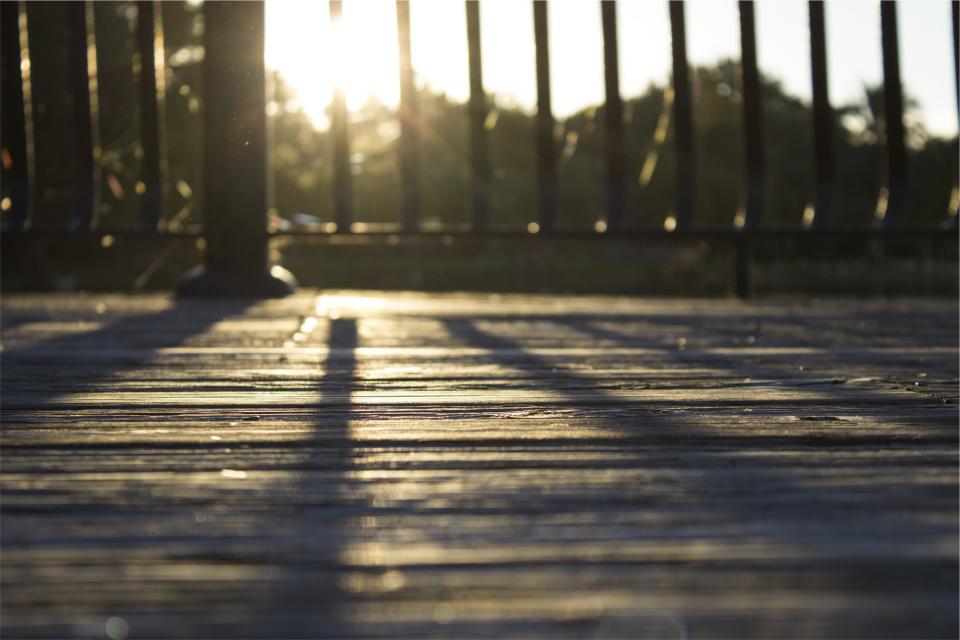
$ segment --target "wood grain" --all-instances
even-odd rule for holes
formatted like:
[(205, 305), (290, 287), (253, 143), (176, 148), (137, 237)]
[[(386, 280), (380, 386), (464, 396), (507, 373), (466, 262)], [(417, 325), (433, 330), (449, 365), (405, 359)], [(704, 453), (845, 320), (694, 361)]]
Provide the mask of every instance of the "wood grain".
[(785, 637), (956, 637), (958, 633), (958, 312), (956, 300), (796, 301), (660, 300), (594, 297), (306, 292), (275, 302), (178, 301), (159, 295), (6, 295), (2, 304), (2, 637)]

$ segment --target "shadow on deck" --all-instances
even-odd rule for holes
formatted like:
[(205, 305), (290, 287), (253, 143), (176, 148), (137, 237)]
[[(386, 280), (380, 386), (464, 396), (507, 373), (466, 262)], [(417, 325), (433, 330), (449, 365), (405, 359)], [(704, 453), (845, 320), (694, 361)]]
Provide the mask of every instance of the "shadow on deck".
[(766, 637), (770, 636), (953, 637), (957, 635), (957, 301), (757, 303), (586, 297), (309, 293), (271, 302), (175, 302), (160, 296), (5, 296), (3, 311), (3, 629), (13, 636), (379, 636)]

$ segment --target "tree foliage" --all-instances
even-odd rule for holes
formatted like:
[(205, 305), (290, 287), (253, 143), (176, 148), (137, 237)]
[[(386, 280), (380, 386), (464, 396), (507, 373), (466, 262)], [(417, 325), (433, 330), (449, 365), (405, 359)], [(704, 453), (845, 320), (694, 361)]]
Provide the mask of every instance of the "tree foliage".
[[(138, 60), (132, 41), (135, 8), (132, 2), (95, 4), (102, 175), (100, 219), (111, 226), (136, 226), (140, 147), (136, 80)], [(167, 68), (166, 118), (168, 178), (165, 219), (171, 228), (202, 221), (201, 126), (203, 91), (201, 74), (203, 17), (196, 3), (166, 2), (163, 7)], [(728, 60), (693, 70), (697, 200), (696, 225), (730, 226), (744, 199), (743, 111), (738, 62)], [(34, 216), (49, 226), (63, 226), (73, 187), (69, 97), (62, 99), (66, 59), (63, 55), (62, 8), (55, 4), (29, 10), (38, 193)], [(295, 93), (278, 73), (271, 76), (270, 113), (272, 214), (279, 225), (332, 220), (332, 140), (329, 131), (321, 130), (298, 108)], [(642, 94), (624, 100), (629, 225), (658, 228), (673, 211), (675, 171), (669, 87), (650, 85)], [(798, 226), (814, 194), (811, 105), (787, 93), (774, 77), (762, 80), (767, 165), (764, 225)], [(470, 220), (467, 107), (421, 85), (417, 98), (420, 112), (419, 187), (423, 220), (456, 223)], [(883, 179), (882, 88), (866, 87), (861, 102), (835, 108), (834, 137), (837, 178), (837, 225), (856, 225), (870, 222)], [(350, 116), (351, 162), (356, 218), (364, 222), (398, 222), (401, 196), (398, 160), (399, 125), (394, 110), (372, 100)], [(492, 212), (494, 224), (522, 227), (536, 218), (535, 115), (493, 97), (487, 129), (493, 177)], [(590, 226), (603, 216), (605, 169), (604, 107), (597, 104), (558, 121), (555, 132), (559, 171), (559, 224), (567, 226)], [(915, 119), (915, 102), (907, 101), (910, 189), (908, 218), (911, 224), (939, 224), (945, 217), (950, 190), (956, 179), (956, 141), (931, 137)], [(656, 134), (666, 124), (665, 136)]]

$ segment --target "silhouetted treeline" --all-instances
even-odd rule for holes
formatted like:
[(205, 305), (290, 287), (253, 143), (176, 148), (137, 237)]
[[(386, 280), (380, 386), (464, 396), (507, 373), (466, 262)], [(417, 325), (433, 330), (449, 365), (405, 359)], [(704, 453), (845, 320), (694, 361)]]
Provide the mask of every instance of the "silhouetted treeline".
[[(136, 78), (138, 61), (132, 39), (136, 16), (134, 3), (95, 3), (98, 79), (101, 181), (100, 224), (119, 227), (136, 225), (140, 146)], [(203, 17), (199, 6), (181, 2), (163, 3), (167, 70), (166, 118), (168, 173), (165, 215), (169, 227), (202, 222), (200, 111), (203, 105), (201, 79)], [(65, 226), (72, 200), (72, 136), (63, 46), (64, 6), (59, 3), (29, 4), (36, 176), (35, 224), (47, 227)], [(723, 61), (712, 67), (693, 70), (698, 184), (696, 225), (731, 226), (743, 199), (742, 107), (736, 61)], [(293, 90), (277, 74), (272, 78), (271, 137), (273, 211), (279, 224), (332, 220), (332, 140), (295, 107)], [(625, 100), (629, 219), (634, 225), (658, 227), (673, 210), (674, 156), (669, 90), (652, 84), (643, 94)], [(787, 94), (775, 79), (764, 80), (768, 186), (764, 224), (800, 226), (804, 207), (813, 201), (812, 116), (808, 104)], [(420, 185), (423, 220), (469, 221), (467, 107), (429, 89), (420, 88)], [(863, 224), (872, 219), (884, 172), (879, 89), (865, 88), (862, 102), (836, 108), (837, 225)], [(373, 100), (351, 116), (350, 128), (355, 211), (357, 221), (400, 221), (400, 191), (396, 113)], [(563, 225), (589, 226), (603, 215), (605, 174), (603, 108), (597, 105), (559, 121), (556, 129), (560, 188), (558, 220)], [(522, 227), (536, 217), (534, 137), (534, 114), (493, 101), (493, 111), (487, 121), (493, 173), (492, 215), (495, 224)], [(956, 140), (933, 139), (916, 123), (909, 125), (910, 163), (909, 223), (937, 224), (944, 219), (956, 170)]]
[[(694, 69), (697, 172), (697, 224), (731, 226), (744, 197), (742, 106), (735, 61), (722, 61), (716, 67)], [(764, 83), (767, 172), (766, 224), (800, 226), (805, 208), (814, 200), (812, 113), (807, 103), (785, 93), (778, 82), (767, 78)], [(642, 95), (625, 100), (629, 207), (632, 224), (658, 227), (673, 212), (675, 161), (669, 91), (653, 84)], [(465, 222), (469, 220), (467, 116), (465, 106), (422, 88), (419, 98), (422, 127), (420, 169), (424, 219)], [(275, 207), (284, 215), (305, 211), (329, 222), (332, 203), (330, 138), (327, 131), (317, 131), (304, 113), (280, 111), (274, 119)], [(871, 221), (884, 180), (885, 164), (875, 97), (879, 90), (865, 90), (863, 103), (836, 108), (837, 225), (858, 225)], [(606, 173), (603, 105), (585, 109), (558, 123), (556, 131), (560, 182), (559, 217), (562, 224), (588, 226), (602, 217)], [(493, 171), (492, 213), (496, 224), (522, 226), (536, 218), (534, 131), (534, 113), (497, 104), (487, 121)], [(352, 116), (351, 127), (355, 200), (358, 220), (396, 222), (400, 220), (395, 113), (373, 100)], [(955, 168), (953, 160), (956, 141), (931, 137), (915, 122), (909, 125), (910, 159), (910, 223), (939, 223), (945, 219)], [(277, 102), (283, 105), (292, 96), (280, 77), (276, 80)], [(658, 142), (657, 127), (666, 124), (666, 136)]]

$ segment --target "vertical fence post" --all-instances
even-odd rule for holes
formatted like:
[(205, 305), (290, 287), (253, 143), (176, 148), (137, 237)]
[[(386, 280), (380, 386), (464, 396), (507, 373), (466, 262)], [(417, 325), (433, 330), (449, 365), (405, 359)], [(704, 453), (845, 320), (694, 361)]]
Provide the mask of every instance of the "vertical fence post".
[(953, 0), (951, 4), (952, 21), (953, 29), (954, 75), (958, 114), (960, 117), (960, 2)]
[(396, 7), (400, 72), (400, 98), (399, 113), (401, 132), (399, 143), (402, 198), (402, 223), (404, 231), (416, 231), (419, 227), (418, 135), (419, 125), (416, 90), (414, 80), (411, 51), (410, 10), (409, 0), (397, 0)]
[(163, 148), (163, 111), (165, 96), (163, 37), (159, 3), (154, 0), (142, 0), (137, 3), (137, 43), (140, 59), (139, 89), (141, 128), (141, 142), (143, 151), (142, 168), (142, 179), (145, 189), (140, 201), (140, 225), (142, 230), (157, 230), (162, 212), (164, 175), (162, 158)]
[(815, 194), (813, 227), (820, 229), (827, 228), (832, 222), (834, 206), (834, 153), (832, 136), (833, 130), (833, 116), (829, 98), (826, 41), (825, 14), (823, 0), (811, 0), (808, 4), (810, 38), (814, 139)]
[(673, 78), (673, 101), (676, 161), (675, 210), (676, 230), (688, 230), (692, 225), (694, 218), (696, 193), (695, 178), (695, 163), (694, 138), (689, 71), (686, 48), (684, 4), (682, 0), (673, 0), (669, 3), (672, 44)]
[(735, 263), (735, 293), (739, 298), (746, 299), (752, 297), (753, 293), (752, 263), (753, 253), (753, 240), (748, 234), (742, 234), (734, 239)]
[[(747, 189), (743, 226), (745, 231), (758, 228), (763, 213), (765, 181), (765, 155), (764, 151), (762, 98), (757, 61), (755, 33), (754, 6), (752, 0), (740, 0), (739, 5), (741, 44), (741, 61), (744, 123), (747, 181)], [(752, 265), (754, 249), (752, 237), (746, 236), (737, 240), (736, 253), (736, 294), (743, 298), (752, 296)]]
[(607, 229), (612, 231), (620, 228), (623, 222), (625, 203), (625, 172), (623, 110), (619, 87), (617, 28), (616, 21), (616, 5), (614, 0), (601, 0), (601, 10), (604, 52), (605, 104), (608, 181), (607, 186)]
[(470, 96), (469, 110), (470, 118), (471, 170), (473, 227), (478, 231), (485, 230), (489, 223), (489, 206), (491, 181), (490, 167), (485, 128), (485, 121), (488, 115), (487, 100), (483, 86), (480, 29), (479, 3), (475, 0), (466, 0), (466, 14), (468, 45)]
[[(352, 191), (352, 179), (350, 159), (348, 115), (345, 92), (342, 82), (338, 80), (334, 88), (333, 99), (331, 107), (334, 161), (334, 221), (338, 233), (350, 233), (353, 218)], [(345, 45), (342, 23), (342, 0), (330, 0), (329, 5), (330, 22), (335, 34), (339, 36), (334, 38), (335, 43), (341, 47)], [(337, 55), (344, 55), (345, 51), (337, 51)]]
[(98, 144), (96, 74), (92, 6), (87, 2), (67, 3), (69, 40), (68, 55), (69, 80), (75, 138), (75, 152), (76, 174), (74, 209), (68, 226), (73, 232), (95, 227), (100, 175), (97, 148)]
[(289, 273), (278, 267), (268, 268), (267, 203), (266, 96), (264, 58), (264, 3), (206, 1), (203, 6), (205, 24), (204, 39), (205, 55), (202, 68), (204, 86), (203, 125), (204, 229), (206, 240), (206, 257), (204, 269), (195, 271), (181, 286), (180, 293), (187, 295), (242, 295), (276, 297), (288, 294), (295, 288), (295, 281)]
[(743, 110), (746, 153), (747, 186), (744, 227), (748, 229), (756, 228), (759, 224), (763, 213), (765, 181), (765, 157), (763, 127), (763, 109), (756, 50), (754, 8), (753, 0), (739, 1), (740, 32), (741, 32)]
[(548, 27), (547, 13), (548, 9), (546, 0), (533, 0), (537, 94), (536, 146), (539, 205), (538, 223), (540, 232), (550, 232), (554, 226), (557, 195), (557, 158), (554, 141), (554, 133), (555, 121), (552, 113), (550, 75)]
[[(960, 118), (960, 2), (953, 0), (951, 4), (954, 63), (954, 76), (958, 118)], [(958, 184), (956, 166), (957, 168), (958, 145), (954, 144), (954, 182), (949, 205), (947, 225), (952, 228), (957, 228), (960, 217), (960, 184)]]
[(0, 80), (0, 107), (3, 117), (0, 123), (2, 142), (2, 169), (5, 180), (9, 182), (10, 208), (3, 221), (3, 230), (18, 230), (26, 227), (29, 207), (30, 185), (30, 174), (27, 131), (28, 123), (23, 84), (20, 32), (20, 2), (2, 2), (0, 6)]
[(902, 88), (900, 74), (896, 3), (892, 1), (880, 2), (884, 85), (884, 115), (887, 163), (887, 196), (883, 224), (889, 227), (899, 224), (905, 212), (907, 180), (907, 157), (905, 143), (905, 132), (903, 122), (903, 109)]

